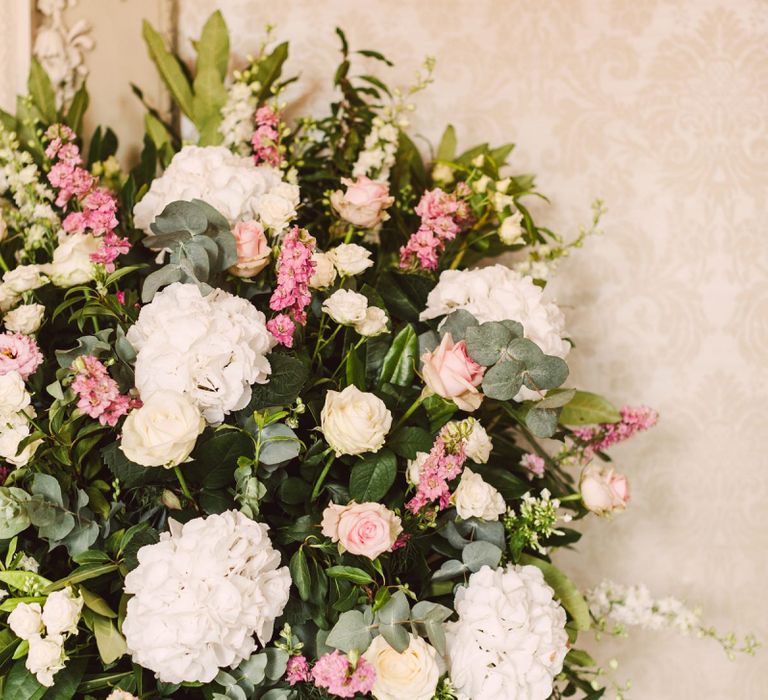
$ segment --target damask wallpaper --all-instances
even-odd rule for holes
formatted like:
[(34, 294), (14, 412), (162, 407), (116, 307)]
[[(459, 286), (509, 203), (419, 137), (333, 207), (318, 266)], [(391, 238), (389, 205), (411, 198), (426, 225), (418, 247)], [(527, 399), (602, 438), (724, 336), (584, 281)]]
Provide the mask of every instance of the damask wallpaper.
[[(602, 237), (588, 240), (588, 254), (575, 253), (561, 268), (551, 288), (568, 314), (568, 326), (575, 343), (572, 380), (615, 399), (648, 404), (662, 412), (659, 427), (614, 451), (633, 488), (631, 508), (609, 523), (589, 523), (583, 545), (563, 562), (584, 588), (607, 576), (623, 583), (644, 582), (658, 595), (672, 594), (704, 607), (706, 618), (723, 631), (754, 632), (768, 644), (768, 459), (765, 444), (768, 422), (768, 1), (752, 0), (328, 0), (178, 0), (179, 42), (188, 55), (207, 14), (222, 8), (241, 56), (258, 48), (266, 24), (275, 24), (275, 38), (292, 40), (289, 70), (302, 73), (302, 90), (288, 96), (301, 111), (316, 108), (327, 98), (337, 56), (334, 26), (343, 26), (355, 48), (378, 48), (397, 61), (393, 81), (407, 86), (426, 55), (437, 57), (434, 85), (418, 97), (411, 132), (435, 140), (450, 119), (465, 146), (484, 138), (516, 141), (515, 170), (535, 172), (553, 203), (537, 207), (544, 221), (568, 236), (589, 219), (589, 203), (599, 195), (609, 206)], [(675, 637), (672, 633), (633, 632), (629, 640), (603, 641), (593, 647), (600, 659), (622, 658), (616, 677), (632, 679), (634, 700), (758, 700), (768, 697), (768, 652), (730, 663), (715, 643)], [(158, 85), (147, 63), (126, 60), (142, 53), (137, 12), (164, 14), (159, 1), (83, 0), (73, 11), (93, 23), (96, 47), (89, 57), (95, 121), (115, 121), (115, 111), (128, 115), (132, 97), (112, 89), (129, 79), (149, 87)]]

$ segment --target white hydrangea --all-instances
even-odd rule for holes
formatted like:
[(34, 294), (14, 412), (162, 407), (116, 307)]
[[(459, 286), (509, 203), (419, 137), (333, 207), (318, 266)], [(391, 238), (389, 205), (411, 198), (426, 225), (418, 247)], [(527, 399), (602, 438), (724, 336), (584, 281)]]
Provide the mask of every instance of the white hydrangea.
[(553, 591), (544, 581), (542, 572), (534, 566), (511, 566), (495, 569), (485, 566), (470, 576), (468, 586), (459, 586), (454, 603), (459, 620), (446, 624), (449, 672), (451, 680), (460, 700), (544, 700), (552, 694), (554, 677), (561, 671), (568, 646), (565, 611), (553, 598)]
[(170, 520), (171, 532), (163, 534), (159, 543), (142, 547), (138, 553), (139, 565), (125, 578), (125, 591), (133, 596), (129, 601), (123, 628), (128, 650), (135, 662), (155, 672), (160, 680), (171, 683), (192, 682), (210, 683), (222, 667), (235, 667), (254, 652), (257, 646), (254, 634), (263, 646), (272, 639), (274, 622), (287, 604), (291, 580), (288, 567), (280, 567), (280, 553), (273, 548), (265, 524), (257, 523), (236, 510), (191, 520), (183, 525)]
[(197, 406), (209, 424), (219, 424), (227, 413), (244, 408), (250, 397), (250, 386), (254, 383), (267, 383), (272, 368), (266, 356), (275, 345), (275, 338), (266, 330), (266, 317), (248, 301), (218, 289), (204, 297), (196, 285), (175, 283), (156, 294), (152, 302), (141, 309), (137, 323), (128, 330), (127, 337), (137, 352), (135, 384), (144, 399), (159, 390), (168, 390), (187, 395)]
[(150, 234), (150, 225), (169, 203), (179, 200), (201, 199), (219, 211), (230, 223), (257, 218), (262, 199), (282, 183), (280, 170), (264, 165), (255, 166), (252, 159), (234, 154), (225, 146), (212, 146), (202, 147), (190, 145), (183, 148), (177, 153), (164, 173), (153, 181), (148, 192), (134, 207), (134, 222), (137, 227)]

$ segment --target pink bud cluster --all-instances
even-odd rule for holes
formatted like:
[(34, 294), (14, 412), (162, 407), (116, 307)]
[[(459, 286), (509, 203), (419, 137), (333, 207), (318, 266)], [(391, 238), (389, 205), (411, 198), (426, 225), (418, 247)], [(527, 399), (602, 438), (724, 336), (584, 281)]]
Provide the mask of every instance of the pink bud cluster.
[(279, 113), (269, 106), (263, 106), (256, 111), (255, 120), (256, 128), (251, 139), (255, 164), (265, 163), (273, 167), (279, 167), (282, 161), (279, 150)]
[(438, 435), (427, 457), (421, 466), (416, 494), (405, 506), (411, 513), (415, 514), (430, 503), (436, 502), (438, 511), (447, 508), (449, 504), (451, 493), (449, 482), (453, 480), (459, 476), (466, 460), (465, 446), (466, 440), (462, 438), (449, 437), (449, 427), (444, 427)]
[(45, 134), (49, 141), (45, 154), (53, 163), (48, 174), (49, 182), (59, 190), (56, 201), (57, 206), (64, 208), (74, 199), (78, 208), (68, 214), (61, 224), (67, 233), (89, 233), (97, 237), (102, 237), (101, 247), (91, 255), (91, 261), (104, 265), (108, 272), (114, 271), (116, 258), (130, 250), (129, 241), (116, 235), (115, 229), (118, 225), (116, 196), (106, 188), (98, 186), (98, 180), (83, 167), (79, 147), (74, 143), (75, 135), (70, 128), (60, 124), (51, 126)]
[(616, 423), (606, 423), (591, 427), (576, 428), (573, 432), (575, 437), (587, 444), (584, 448), (585, 457), (590, 458), (595, 451), (603, 451), (618, 443), (622, 442), (630, 438), (638, 432), (646, 430), (654, 426), (658, 420), (658, 412), (646, 406), (636, 407), (625, 406), (620, 410), (621, 420)]
[(366, 695), (372, 690), (376, 678), (375, 669), (365, 658), (359, 657), (355, 666), (351, 663), (347, 656), (337, 651), (322, 655), (317, 661), (311, 671), (311, 677), (317, 687), (323, 688), (331, 695), (344, 698), (352, 698), (359, 694)]
[(464, 183), (460, 183), (455, 193), (449, 194), (438, 188), (424, 192), (414, 212), (421, 217), (421, 223), (417, 231), (411, 235), (406, 245), (400, 248), (400, 267), (406, 269), (416, 266), (429, 270), (437, 269), (439, 256), (444, 249), (447, 241), (453, 240), (469, 220), (469, 206), (464, 198), (469, 192)]
[(277, 263), (277, 285), (270, 299), (270, 309), (281, 312), (267, 323), (268, 330), (283, 346), (292, 347), (295, 324), (305, 325), (306, 321), (306, 307), (311, 303), (311, 293), (308, 284), (314, 272), (316, 263), (312, 259), (316, 245), (315, 239), (304, 230), (295, 226), (284, 236)]
[(73, 364), (77, 372), (71, 386), (78, 395), (77, 408), (83, 413), (93, 418), (97, 418), (102, 425), (115, 426), (119, 418), (127, 414), (130, 409), (136, 407), (140, 402), (126, 395), (121, 395), (117, 383), (109, 374), (103, 363), (94, 356), (85, 355), (77, 358)]
[(0, 376), (16, 371), (25, 380), (33, 374), (43, 361), (43, 356), (34, 338), (20, 333), (1, 333), (0, 338)]
[(292, 686), (296, 685), (297, 683), (309, 681), (311, 677), (309, 665), (305, 656), (301, 655), (296, 655), (290, 657), (287, 663), (285, 677), (287, 682)]
[(535, 476), (541, 478), (545, 472), (545, 461), (541, 456), (531, 453), (526, 453), (521, 458), (519, 464), (528, 471), (528, 478), (531, 479)]

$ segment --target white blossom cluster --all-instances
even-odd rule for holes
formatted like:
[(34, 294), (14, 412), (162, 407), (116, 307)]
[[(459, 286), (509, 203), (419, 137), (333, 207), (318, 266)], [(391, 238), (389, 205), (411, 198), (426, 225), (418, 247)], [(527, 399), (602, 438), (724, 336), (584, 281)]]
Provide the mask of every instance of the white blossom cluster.
[(495, 569), (485, 566), (470, 576), (468, 585), (459, 587), (454, 598), (458, 621), (446, 623), (449, 674), (459, 700), (544, 700), (552, 694), (554, 677), (561, 671), (568, 648), (568, 636), (565, 630), (566, 613), (554, 598), (554, 592), (544, 581), (542, 572), (534, 566), (511, 566)]
[(251, 139), (254, 129), (254, 115), (258, 105), (258, 94), (261, 88), (260, 83), (254, 82), (234, 81), (228, 88), (227, 101), (221, 110), (222, 119), (218, 129), (223, 138), (223, 145), (227, 147), (233, 152), (242, 156), (248, 156), (251, 151)]
[(165, 390), (183, 394), (192, 400), (210, 424), (220, 424), (228, 413), (242, 408), (249, 402), (251, 384), (268, 382), (271, 369), (267, 356), (277, 342), (267, 330), (265, 316), (248, 301), (218, 289), (204, 297), (196, 285), (175, 283), (156, 294), (151, 303), (143, 307), (136, 324), (128, 330), (127, 339), (137, 351), (135, 382), (141, 396), (145, 400), (158, 390)]
[[(56, 234), (61, 228), (61, 223), (51, 204), (55, 198), (53, 190), (45, 184), (45, 180), (30, 154), (20, 149), (17, 137), (0, 125), (0, 195), (10, 194), (16, 207), (0, 213), (0, 242), (7, 234), (6, 226), (10, 225), (14, 230), (20, 232), (24, 241), (24, 252), (41, 248), (53, 242)], [(22, 251), (22, 258), (27, 256)]]
[(21, 603), (15, 607), (8, 617), (8, 624), (15, 635), (28, 643), (28, 652), (25, 662), (26, 668), (35, 675), (38, 682), (43, 686), (50, 687), (54, 684), (54, 675), (64, 668), (67, 657), (63, 646), (67, 637), (77, 633), (77, 625), (84, 602), (82, 596), (74, 594), (70, 587), (49, 594), (42, 608), (40, 603)]
[(263, 646), (272, 639), (274, 622), (288, 602), (291, 578), (287, 567), (280, 567), (280, 553), (272, 547), (267, 526), (253, 521), (238, 511), (228, 511), (221, 514), (191, 520), (182, 525), (170, 520), (171, 531), (162, 535), (159, 543), (142, 547), (138, 553), (139, 565), (125, 578), (125, 591), (133, 596), (128, 603), (123, 629), (128, 649), (135, 662), (155, 672), (160, 680), (171, 683), (192, 682), (210, 683), (222, 667), (235, 667), (254, 652), (257, 646), (254, 634)]
[(36, 440), (28, 444), (19, 453), (19, 447), (22, 441), (29, 437), (31, 432), (30, 419), (35, 417), (35, 411), (30, 402), (30, 396), (26, 389), (24, 381), (18, 372), (13, 371), (0, 376), (0, 459), (16, 467), (24, 466), (30, 461), (42, 440)]
[(546, 555), (547, 549), (541, 545), (540, 541), (554, 535), (564, 534), (555, 527), (559, 521), (570, 522), (573, 517), (568, 514), (561, 516), (558, 511), (560, 506), (560, 499), (552, 499), (548, 489), (543, 489), (539, 497), (532, 496), (530, 492), (523, 495), (520, 502), (517, 506), (517, 512), (511, 510), (507, 512), (504, 521), (505, 527), (510, 535), (520, 540), (526, 547), (530, 547)]
[(388, 181), (391, 168), (395, 163), (399, 134), (397, 125), (378, 116), (373, 119), (372, 128), (365, 140), (363, 146), (353, 167), (352, 175), (356, 178), (366, 176), (373, 180), (383, 182)]

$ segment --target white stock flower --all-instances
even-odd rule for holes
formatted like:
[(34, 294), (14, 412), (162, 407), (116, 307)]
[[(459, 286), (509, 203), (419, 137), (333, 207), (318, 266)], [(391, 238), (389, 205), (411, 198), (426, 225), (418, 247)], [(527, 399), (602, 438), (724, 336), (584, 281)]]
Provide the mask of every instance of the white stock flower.
[(506, 504), (501, 494), (492, 486), (483, 480), (480, 475), (473, 472), (468, 468), (464, 468), (460, 481), (452, 497), (459, 517), (466, 519), (473, 517), (495, 522), (506, 510)]
[(6, 313), (3, 319), (3, 323), (8, 331), (17, 332), (27, 335), (31, 335), (37, 332), (42, 324), (45, 312), (45, 307), (40, 304), (26, 304), (18, 307)]
[(196, 405), (185, 395), (170, 390), (158, 390), (145, 399), (141, 407), (130, 412), (124, 423), (120, 448), (127, 458), (140, 465), (149, 467), (160, 466), (171, 468), (187, 460), (195, 445), (198, 437), (205, 427), (205, 421)]
[(459, 620), (445, 624), (450, 678), (460, 700), (544, 700), (552, 694), (554, 677), (561, 671), (568, 648), (568, 636), (565, 631), (566, 613), (553, 598), (553, 591), (544, 581), (542, 572), (534, 566), (510, 566), (493, 570), (486, 565), (470, 576), (468, 585), (459, 587), (455, 597), (455, 608)]
[(38, 636), (29, 639), (29, 649), (25, 664), (27, 669), (36, 676), (37, 681), (43, 686), (50, 687), (54, 684), (53, 676), (64, 668), (65, 656), (62, 636), (55, 635), (42, 638)]
[(41, 272), (41, 267), (38, 265), (21, 265), (4, 273), (3, 278), (3, 285), (11, 292), (18, 294), (36, 289), (46, 284), (48, 280)]
[(375, 668), (375, 681), (371, 693), (378, 700), (431, 700), (434, 694), (440, 677), (444, 671), (444, 663), (435, 649), (420, 637), (409, 634), (410, 641), (406, 651), (399, 653), (393, 649), (381, 635), (375, 637), (363, 656)]
[(354, 324), (355, 331), (362, 336), (371, 337), (379, 335), (387, 331), (388, 318), (386, 312), (382, 309), (378, 307), (367, 307), (364, 318), (360, 321)]
[(59, 235), (58, 244), (53, 254), (52, 263), (40, 266), (48, 276), (53, 284), (59, 287), (66, 288), (85, 283), (93, 279), (94, 265), (90, 258), (91, 254), (96, 252), (100, 247), (99, 241), (92, 234), (80, 233), (67, 234), (63, 233)]
[(169, 203), (179, 200), (201, 199), (217, 210), (232, 224), (242, 220), (250, 220), (256, 218), (262, 199), (282, 182), (280, 171), (265, 165), (254, 166), (252, 158), (235, 155), (225, 146), (212, 146), (202, 147), (189, 145), (182, 148), (173, 158), (169, 166), (161, 176), (153, 180), (148, 193), (134, 206), (134, 222), (136, 227), (150, 233), (150, 225)]
[(66, 635), (76, 633), (77, 625), (84, 602), (81, 595), (75, 596), (71, 588), (66, 588), (49, 594), (43, 607), (42, 620), (45, 625), (47, 634), (52, 635), (62, 634)]
[(514, 245), (522, 242), (522, 237), (523, 231), (522, 227), (523, 215), (516, 209), (511, 215), (506, 217), (502, 222), (499, 231), (499, 237), (502, 242), (507, 245)]
[(465, 453), (469, 459), (479, 464), (487, 463), (493, 448), (492, 441), (483, 427), (477, 419), (471, 418), (465, 419), (471, 424), (471, 431), (465, 442)]
[(392, 415), (383, 402), (373, 394), (361, 391), (352, 384), (340, 392), (328, 391), (321, 414), (321, 430), (326, 440), (337, 455), (347, 454), (354, 455), (370, 452), (377, 452), (384, 444), (386, 435), (392, 426)]
[(197, 285), (174, 283), (156, 294), (152, 302), (142, 308), (137, 323), (127, 332), (127, 339), (137, 351), (135, 382), (142, 398), (162, 389), (184, 394), (196, 404), (209, 424), (220, 424), (230, 412), (243, 408), (250, 400), (252, 383), (267, 383), (271, 370), (267, 355), (277, 342), (267, 330), (265, 316), (248, 301), (218, 289), (203, 297)]
[(322, 310), (330, 316), (333, 320), (342, 325), (354, 325), (364, 321), (368, 307), (368, 299), (363, 295), (352, 290), (340, 289), (332, 294), (322, 305)]
[(0, 376), (0, 430), (2, 430), (1, 422), (4, 415), (17, 413), (24, 410), (30, 403), (30, 396), (26, 388), (24, 381), (19, 373), (15, 371), (12, 371)]
[(407, 481), (414, 486), (420, 483), (421, 472), (424, 464), (429, 457), (430, 456), (428, 452), (417, 452), (415, 459), (408, 459), (406, 474)]
[(125, 592), (134, 596), (128, 601), (126, 617), (122, 628), (129, 652), (136, 663), (155, 672), (160, 680), (170, 683), (193, 682), (209, 683), (223, 667), (235, 667), (256, 650), (255, 634), (263, 647), (272, 639), (275, 618), (281, 615), (289, 597), (291, 578), (287, 567), (280, 567), (280, 553), (273, 548), (265, 524), (254, 522), (240, 512), (228, 511), (221, 514), (191, 520), (182, 525), (171, 520), (171, 532), (162, 534), (159, 543), (142, 547), (138, 553), (139, 565), (125, 577)]
[(316, 251), (313, 255), (312, 259), (315, 264), (315, 269), (309, 283), (310, 287), (314, 289), (326, 289), (333, 285), (337, 276), (336, 269), (329, 254), (321, 251)]
[(330, 250), (328, 254), (339, 273), (343, 276), (353, 276), (361, 273), (367, 269), (373, 266), (374, 262), (371, 259), (371, 252), (362, 246), (355, 244), (349, 244), (343, 243)]
[(26, 466), (41, 443), (41, 440), (36, 440), (26, 446), (18, 453), (20, 443), (29, 436), (31, 432), (29, 418), (34, 416), (34, 409), (30, 406), (19, 412), (0, 416), (0, 458), (17, 467)]
[(13, 633), (22, 640), (29, 640), (33, 637), (38, 636), (42, 633), (43, 629), (41, 613), (41, 607), (39, 603), (19, 603), (9, 615), (7, 621)]

